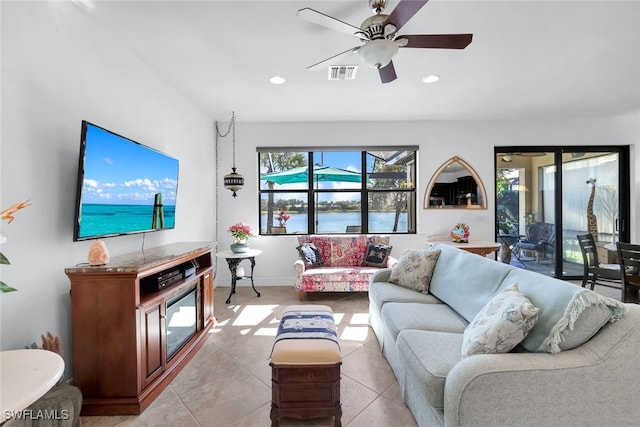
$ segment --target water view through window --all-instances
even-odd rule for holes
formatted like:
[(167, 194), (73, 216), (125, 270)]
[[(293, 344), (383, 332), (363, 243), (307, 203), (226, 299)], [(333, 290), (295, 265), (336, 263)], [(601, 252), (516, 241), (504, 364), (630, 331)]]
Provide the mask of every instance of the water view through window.
[(389, 151), (353, 151), (279, 152), (259, 152), (260, 172), (260, 234), (353, 233), (415, 233), (415, 150)]

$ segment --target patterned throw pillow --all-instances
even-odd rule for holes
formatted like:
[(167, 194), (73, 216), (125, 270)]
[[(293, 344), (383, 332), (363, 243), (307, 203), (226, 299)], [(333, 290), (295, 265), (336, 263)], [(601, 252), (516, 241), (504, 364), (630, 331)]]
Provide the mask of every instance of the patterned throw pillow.
[(383, 267), (383, 268), (387, 266), (387, 261), (392, 249), (392, 246), (381, 244), (372, 244), (370, 243), (367, 247), (364, 256), (363, 266), (379, 267)]
[(418, 250), (408, 249), (403, 251), (398, 262), (391, 272), (389, 281), (400, 286), (408, 288), (421, 293), (428, 294), (429, 286), (438, 258), (441, 252), (440, 250)]
[(536, 323), (541, 309), (534, 306), (519, 290), (518, 285), (514, 284), (496, 295), (481, 309), (464, 331), (462, 349), (462, 358), (477, 354), (483, 354), (506, 353), (510, 351), (523, 340)]
[(318, 267), (323, 265), (323, 260), (319, 250), (313, 243), (304, 243), (296, 248), (299, 252), (300, 256), (305, 262), (306, 266), (310, 268), (313, 267)]

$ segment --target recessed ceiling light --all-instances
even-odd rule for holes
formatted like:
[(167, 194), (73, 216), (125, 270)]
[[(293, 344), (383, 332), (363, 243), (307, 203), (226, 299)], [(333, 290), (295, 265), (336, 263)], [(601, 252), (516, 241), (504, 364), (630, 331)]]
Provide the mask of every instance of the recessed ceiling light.
[(437, 75), (430, 75), (425, 77), (421, 80), (425, 83), (432, 83), (436, 82), (441, 78)]
[(278, 75), (271, 77), (269, 81), (273, 84), (280, 85), (285, 83), (286, 81), (285, 77), (277, 76)]

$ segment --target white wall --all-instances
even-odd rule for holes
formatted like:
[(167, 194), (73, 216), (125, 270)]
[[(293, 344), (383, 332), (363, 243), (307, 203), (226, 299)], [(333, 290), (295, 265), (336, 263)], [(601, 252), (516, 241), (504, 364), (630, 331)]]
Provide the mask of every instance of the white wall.
[[(636, 172), (640, 163), (637, 153), (637, 145), (640, 140), (640, 115), (599, 119), (540, 122), (465, 121), (461, 122), (315, 123), (237, 123), (236, 165), (245, 178), (245, 187), (234, 201), (230, 192), (222, 188), (222, 175), (230, 172), (231, 158), (231, 143), (223, 140), (220, 144), (219, 161), (221, 169), (219, 180), (219, 249), (227, 249), (232, 237), (224, 231), (238, 220), (250, 224), (254, 230), (258, 230), (258, 206), (257, 157), (255, 146), (295, 146), (360, 145), (364, 147), (394, 144), (419, 146), (418, 169), (418, 214), (417, 235), (392, 235), (393, 254), (399, 255), (404, 248), (423, 247), (428, 236), (447, 234), (456, 222), (469, 223), (472, 238), (494, 241), (494, 146), (533, 145), (631, 145), (631, 180), (632, 184), (631, 205), (631, 218), (636, 218), (640, 210), (640, 177)], [(487, 192), (488, 210), (423, 210), (424, 193), (432, 174), (446, 161), (453, 156), (459, 156), (474, 168), (482, 180)], [(295, 236), (261, 236), (250, 239), (251, 247), (265, 251), (256, 261), (256, 286), (293, 284), (295, 276), (292, 265), (297, 257)], [(230, 276), (226, 265), (218, 265), (217, 286), (229, 286)], [(631, 232), (631, 241), (640, 242), (640, 232), (634, 223)], [(249, 286), (248, 281), (239, 281), (238, 286)]]
[[(158, 75), (126, 50), (112, 37), (93, 25), (83, 13), (69, 2), (2, 2), (2, 50), (1, 209), (15, 202), (30, 199), (32, 205), (17, 213), (14, 223), (2, 222), (2, 230), (9, 239), (1, 248), (13, 265), (2, 266), (2, 280), (19, 291), (0, 295), (1, 325), (0, 346), (2, 350), (21, 348), (33, 342), (40, 344), (40, 335), (49, 331), (62, 337), (69, 376), (71, 330), (69, 283), (63, 269), (85, 261), (91, 242), (72, 242), (81, 120), (85, 119), (166, 153), (180, 160), (180, 169), (175, 230), (146, 234), (145, 248), (178, 241), (211, 241), (215, 239), (214, 195), (214, 137), (212, 121), (176, 92)], [(105, 239), (111, 256), (141, 250), (143, 234)]]

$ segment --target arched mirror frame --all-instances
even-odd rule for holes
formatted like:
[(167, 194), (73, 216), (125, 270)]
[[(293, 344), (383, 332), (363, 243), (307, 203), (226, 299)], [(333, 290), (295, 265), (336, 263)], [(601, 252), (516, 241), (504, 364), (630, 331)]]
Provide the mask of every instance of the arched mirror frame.
[(430, 205), (430, 196), (434, 186), (441, 173), (446, 170), (446, 168), (455, 163), (458, 163), (468, 170), (471, 176), (472, 176), (476, 183), (480, 192), (482, 203), (481, 205), (446, 205), (448, 209), (487, 209), (487, 203), (486, 192), (482, 181), (474, 169), (466, 162), (462, 159), (456, 156), (454, 156), (440, 166), (433, 175), (427, 187), (424, 198), (423, 209), (441, 209), (438, 207)]

